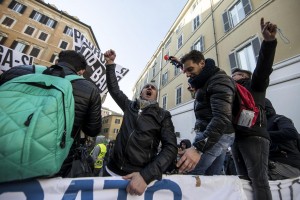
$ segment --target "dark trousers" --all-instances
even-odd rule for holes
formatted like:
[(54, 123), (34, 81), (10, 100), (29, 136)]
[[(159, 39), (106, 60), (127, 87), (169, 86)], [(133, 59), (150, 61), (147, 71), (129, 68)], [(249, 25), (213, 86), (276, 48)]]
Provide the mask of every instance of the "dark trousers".
[(249, 136), (251, 137), (240, 138), (236, 138), (236, 139), (232, 147), (232, 152), (237, 171), (238, 175), (246, 177), (250, 179), (254, 194), (254, 200), (271, 200), (272, 198), (268, 180), (268, 165), (269, 147), (269, 143), (270, 143), (268, 139), (257, 136)]

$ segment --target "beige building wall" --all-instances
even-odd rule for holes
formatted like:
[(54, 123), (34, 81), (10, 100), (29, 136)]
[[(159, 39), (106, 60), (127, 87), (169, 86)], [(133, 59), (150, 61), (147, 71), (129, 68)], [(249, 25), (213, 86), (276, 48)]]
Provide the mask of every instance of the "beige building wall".
[(111, 140), (115, 140), (118, 133), (119, 133), (121, 125), (123, 120), (123, 116), (119, 114), (112, 114), (107, 116), (106, 116), (102, 118), (102, 129), (101, 134), (105, 136), (105, 138)]
[[(65, 33), (64, 32), (66, 26), (80, 30), (84, 35), (85, 37), (99, 48), (93, 32), (90, 26), (80, 21), (78, 18), (56, 8), (55, 5), (48, 4), (41, 0), (19, 0), (15, 1), (11, 0), (2, 0), (0, 4), (0, 37), (4, 38), (1, 43), (3, 45), (7, 47), (11, 47), (14, 41), (19, 41), (24, 43), (28, 46), (23, 53), (30, 54), (34, 47), (40, 49), (38, 56), (36, 56), (33, 63), (48, 66), (49, 66), (55, 63), (50, 61), (53, 54), (58, 55), (59, 52), (64, 49), (60, 48), (62, 41), (67, 42), (66, 50), (70, 50), (73, 49), (73, 37)], [(34, 10), (56, 21), (56, 27), (50, 27), (31, 18), (30, 16), (33, 11)], [(23, 13), (17, 12), (13, 8), (9, 8), (12, 2), (19, 3), (26, 7)], [(14, 20), (13, 24), (10, 27), (3, 24), (6, 17), (8, 17)], [(30, 35), (24, 33), (24, 32), (28, 26), (32, 27), (36, 30)], [(45, 41), (38, 39), (42, 32), (48, 34), (47, 38)]]
[[(274, 72), (280, 69), (280, 73), (272, 72), (277, 76), (273, 78), (282, 79), (284, 76), (285, 82), (294, 79), (300, 80), (300, 39), (299, 41), (300, 30), (298, 26), (300, 4), (298, 0), (242, 0), (189, 0), (171, 27), (144, 69), (133, 90), (136, 98), (144, 81), (145, 74), (151, 72), (153, 67), (153, 63), (156, 63), (157, 68), (155, 77), (150, 77), (150, 82), (152, 79), (159, 88), (158, 102), (163, 108), (164, 97), (167, 96), (166, 109), (171, 112), (176, 131), (181, 132), (182, 137), (193, 139), (194, 135), (190, 134), (194, 125), (193, 100), (186, 88), (188, 87), (186, 75), (180, 72), (177, 76), (174, 73), (175, 67), (162, 59), (164, 55), (168, 54), (179, 58), (190, 51), (192, 46), (202, 37), (202, 48), (201, 50), (206, 58), (213, 58), (218, 66), (230, 75), (232, 67), (238, 67), (242, 68), (241, 61), (245, 61), (246, 59), (239, 60), (239, 54), (248, 48), (249, 52), (254, 54), (258, 53), (262, 39), (260, 27), (260, 20), (262, 16), (267, 21), (271, 21), (277, 24), (281, 32), (278, 32), (277, 37), (278, 42), (274, 64)], [(274, 99), (275, 104), (279, 105), (278, 94), (271, 91), (279, 91), (276, 88), (278, 83), (273, 81), (271, 75), (270, 91), (268, 96)], [(290, 64), (283, 64), (281, 63), (298, 62), (298, 71), (295, 71), (296, 75), (290, 78), (293, 74), (291, 73)], [(225, 31), (224, 20), (224, 12), (228, 13), (229, 19), (232, 25), (230, 29)], [(176, 89), (182, 86), (181, 97), (181, 103), (176, 104)], [(239, 16), (237, 23), (233, 25), (234, 21), (234, 15), (238, 9), (240, 14), (244, 10), (245, 16)], [(298, 127), (300, 128), (300, 116), (292, 113), (285, 113), (286, 115), (291, 116), (295, 120), (299, 121)], [(199, 15), (200, 22), (198, 27), (193, 30), (194, 20)], [(163, 74), (168, 72), (168, 81), (163, 85)], [(296, 87), (300, 89), (300, 83), (291, 83), (290, 88)], [(182, 34), (182, 46), (178, 48), (178, 39)], [(253, 70), (256, 60), (254, 59), (254, 65), (246, 65)], [(283, 115), (285, 109), (278, 106)], [(230, 62), (230, 58), (235, 61), (236, 65)]]

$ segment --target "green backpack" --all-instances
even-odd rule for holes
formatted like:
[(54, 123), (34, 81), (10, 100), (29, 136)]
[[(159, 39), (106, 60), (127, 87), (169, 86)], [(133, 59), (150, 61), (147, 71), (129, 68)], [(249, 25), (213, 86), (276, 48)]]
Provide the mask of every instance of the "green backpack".
[(63, 78), (51, 75), (41, 74), (47, 68), (43, 66), (35, 66), (36, 73), (20, 76), (9, 81), (0, 86), (0, 178), (0, 182), (5, 182), (43, 176), (50, 176), (55, 174), (60, 170), (61, 166), (68, 154), (73, 141), (71, 135), (75, 113), (71, 81), (82, 77), (75, 75), (70, 75)]

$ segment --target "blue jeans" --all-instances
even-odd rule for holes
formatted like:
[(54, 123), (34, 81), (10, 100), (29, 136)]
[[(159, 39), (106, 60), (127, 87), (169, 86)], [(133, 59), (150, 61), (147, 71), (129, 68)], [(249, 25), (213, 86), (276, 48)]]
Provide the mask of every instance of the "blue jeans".
[(248, 136), (250, 137), (236, 139), (232, 147), (232, 152), (237, 171), (238, 175), (245, 176), (243, 177), (248, 177), (251, 181), (252, 186), (254, 194), (254, 200), (271, 200), (272, 198), (268, 180), (268, 167), (269, 145), (270, 143), (268, 139), (262, 137), (256, 136)]
[[(200, 160), (193, 171), (189, 172), (189, 174), (198, 175), (221, 175), (225, 157), (227, 149), (231, 146), (233, 142), (235, 137), (235, 133), (231, 133), (233, 134), (223, 134), (217, 143), (211, 148), (204, 152), (201, 156)], [(202, 137), (198, 134), (195, 139), (198, 139)]]

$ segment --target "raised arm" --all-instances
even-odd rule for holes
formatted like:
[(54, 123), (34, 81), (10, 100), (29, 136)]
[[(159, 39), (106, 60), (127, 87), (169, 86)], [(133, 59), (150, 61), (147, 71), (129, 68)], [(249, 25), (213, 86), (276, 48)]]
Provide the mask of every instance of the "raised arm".
[(115, 65), (114, 61), (116, 57), (116, 53), (112, 50), (109, 50), (105, 52), (104, 55), (106, 62), (106, 72), (107, 84), (108, 90), (110, 94), (115, 101), (122, 110), (124, 111), (130, 101), (126, 95), (120, 90), (116, 76), (115, 71), (116, 63)]

